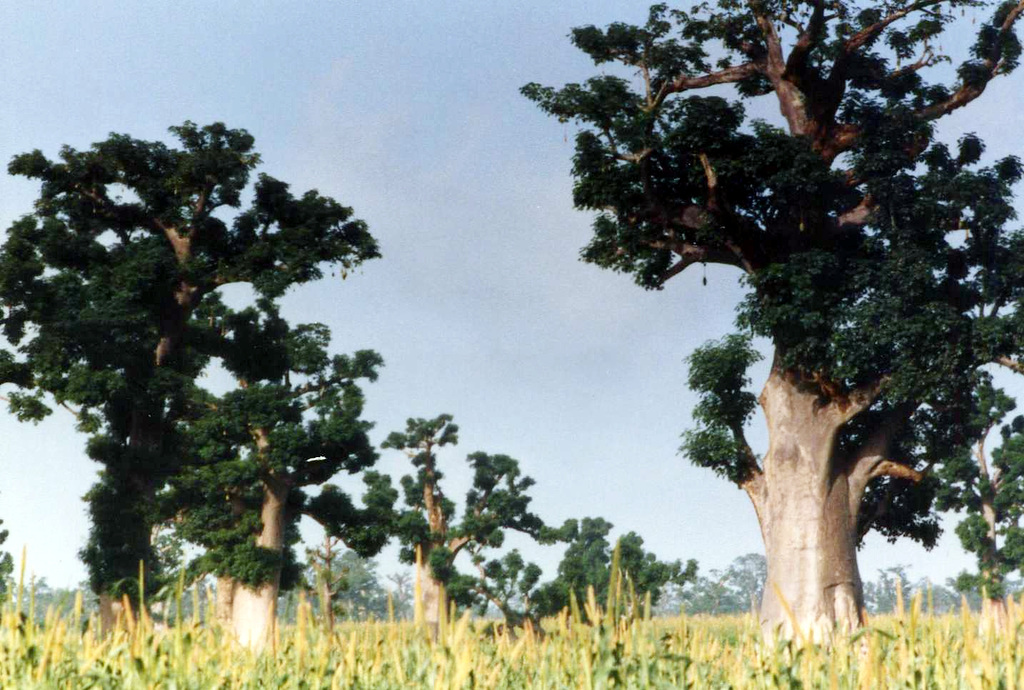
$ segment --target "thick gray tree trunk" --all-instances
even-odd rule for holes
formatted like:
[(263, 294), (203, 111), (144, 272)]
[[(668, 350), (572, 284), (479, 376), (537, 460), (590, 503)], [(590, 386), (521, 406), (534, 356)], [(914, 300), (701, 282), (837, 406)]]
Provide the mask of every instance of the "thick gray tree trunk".
[(845, 633), (860, 627), (865, 622), (862, 587), (856, 559), (857, 513), (867, 480), (876, 475), (885, 453), (867, 449), (853, 463), (836, 458), (836, 436), (843, 425), (866, 406), (863, 401), (859, 405), (848, 399), (837, 400), (824, 399), (820, 387), (805, 384), (782, 372), (774, 371), (759, 398), (768, 423), (769, 447), (761, 470), (743, 485), (755, 505), (766, 549), (768, 579), (760, 610), (761, 625), (766, 634), (826, 643), (836, 632)]
[[(270, 580), (255, 588), (238, 583), (233, 592), (231, 618), (233, 633), (240, 644), (261, 652), (272, 638), (276, 621), (276, 607), (280, 584), (280, 568)], [(263, 502), (261, 513), (262, 529), (256, 541), (258, 546), (282, 553), (284, 545), (285, 511), (289, 488), (285, 482), (271, 478), (265, 482)]]
[(124, 611), (122, 601), (105, 593), (100, 593), (98, 602), (100, 630), (102, 634), (106, 635), (114, 630), (119, 616), (123, 615)]

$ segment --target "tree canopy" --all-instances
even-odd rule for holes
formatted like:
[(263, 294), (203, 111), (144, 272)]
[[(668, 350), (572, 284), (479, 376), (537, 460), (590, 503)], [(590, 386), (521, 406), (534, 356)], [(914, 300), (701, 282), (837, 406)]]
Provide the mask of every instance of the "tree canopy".
[[(256, 587), (279, 577), (284, 589), (297, 583), (300, 569), (292, 546), (298, 541), (298, 520), (305, 514), (322, 523), (330, 534), (365, 555), (375, 555), (387, 541), (390, 528), (386, 521), (397, 495), (385, 478), (368, 470), (378, 457), (368, 436), (372, 424), (362, 418), (364, 397), (359, 384), (376, 380), (382, 360), (374, 351), (360, 351), (350, 356), (329, 354), (330, 331), (320, 323), (290, 327), (269, 300), (261, 300), (259, 307), (234, 312), (211, 300), (197, 315), (215, 325), (221, 338), (216, 355), (238, 382), (238, 387), (218, 397), (197, 389), (185, 432), (190, 460), (170, 479), (170, 489), (163, 498), (166, 517), (175, 519), (179, 535), (206, 550), (192, 563), (193, 574), (210, 573)], [(280, 487), (285, 503), (283, 543), (273, 546), (256, 543), (267, 519), (264, 509), (268, 487)], [(340, 487), (326, 482), (339, 473), (362, 474), (367, 487), (364, 507), (359, 507)]]
[(203, 127), (187, 122), (171, 129), (178, 147), (116, 133), (82, 151), (65, 146), (54, 161), (38, 150), (13, 157), (8, 172), (40, 182), (40, 193), (34, 213), (14, 222), (0, 253), (0, 299), (5, 304), (2, 332), (20, 356), (0, 359), (3, 377), (35, 391), (11, 396), (11, 410), (21, 418), (37, 419), (46, 414), (51, 403), (72, 409), (82, 430), (90, 434), (87, 454), (102, 465), (100, 480), (88, 495), (93, 528), (84, 555), (95, 590), (117, 595), (137, 579), (139, 560), (154, 563), (149, 534), (155, 519), (153, 495), (181, 464), (183, 442), (178, 424), (188, 407), (193, 381), (211, 359), (205, 325), (193, 318), (199, 306), (225, 284), (248, 283), (265, 299), (277, 298), (291, 286), (322, 277), (325, 264), (346, 270), (378, 255), (376, 242), (349, 208), (312, 190), (296, 197), (285, 183), (262, 173), (250, 191), (247, 183), (260, 160), (249, 132), (216, 123)]
[[(827, 636), (840, 609), (848, 627), (856, 627), (864, 609), (852, 546), (872, 527), (890, 538), (907, 535), (931, 546), (939, 531), (932, 509), (937, 479), (921, 470), (976, 441), (972, 392), (989, 380), (986, 366), (996, 363), (1024, 372), (1020, 300), (1024, 277), (1024, 234), (1013, 228), (1013, 188), (1024, 172), (1018, 156), (986, 161), (983, 141), (967, 132), (953, 148), (937, 139), (935, 121), (974, 102), (995, 79), (1016, 69), (1022, 49), (1015, 31), (1024, 1), (999, 1), (976, 29), (976, 40), (951, 76), (941, 42), (964, 10), (983, 6), (972, 0), (920, 0), (894, 3), (719, 1), (681, 10), (655, 4), (643, 24), (576, 27), (570, 40), (602, 68), (599, 76), (558, 88), (529, 84), (522, 91), (548, 114), (579, 125), (573, 161), (575, 206), (595, 212), (592, 237), (581, 253), (583, 260), (631, 276), (642, 288), (657, 289), (694, 264), (718, 263), (735, 269), (747, 291), (736, 320), (740, 333), (698, 349), (690, 359), (690, 385), (700, 396), (693, 430), (684, 437), (684, 453), (746, 489), (761, 520), (773, 579), (786, 582), (800, 621)], [(749, 338), (764, 337), (773, 347), (770, 378), (760, 399), (745, 390), (748, 368), (758, 357)], [(743, 431), (759, 399), (769, 424), (770, 448), (762, 457), (749, 445)], [(748, 118), (746, 101), (769, 97), (779, 109), (778, 123)], [(771, 596), (763, 619), (785, 624), (781, 604)], [(825, 583), (803, 552), (835, 565)], [(797, 524), (813, 514), (822, 522), (798, 534)]]

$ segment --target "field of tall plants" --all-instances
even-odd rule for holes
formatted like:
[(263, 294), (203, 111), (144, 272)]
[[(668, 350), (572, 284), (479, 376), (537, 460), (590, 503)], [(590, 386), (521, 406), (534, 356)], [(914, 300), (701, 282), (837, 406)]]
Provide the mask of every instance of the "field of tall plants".
[(505, 688), (747, 688), (1020, 688), (1024, 672), (1020, 641), (1024, 616), (1020, 603), (1009, 602), (1007, 615), (998, 625), (963, 608), (959, 615), (931, 615), (925, 592), (900, 605), (897, 614), (873, 619), (866, 628), (826, 649), (792, 642), (765, 643), (753, 616), (650, 618), (647, 607), (613, 596), (601, 607), (594, 597), (546, 622), (543, 632), (510, 633), (491, 621), (475, 620), (468, 614), (443, 620), (436, 632), (414, 622), (393, 621), (345, 623), (328, 630), (307, 602), (300, 602), (296, 624), (279, 627), (270, 646), (262, 655), (238, 647), (212, 619), (213, 611), (200, 606), (198, 591), (191, 596), (196, 605), (189, 618), (171, 612), (171, 623), (163, 626), (127, 607), (115, 630), (101, 635), (97, 618), (84, 618), (80, 596), (66, 617), (51, 611), (36, 617), (32, 594), (19, 588), (5, 607), (0, 634), (0, 688)]

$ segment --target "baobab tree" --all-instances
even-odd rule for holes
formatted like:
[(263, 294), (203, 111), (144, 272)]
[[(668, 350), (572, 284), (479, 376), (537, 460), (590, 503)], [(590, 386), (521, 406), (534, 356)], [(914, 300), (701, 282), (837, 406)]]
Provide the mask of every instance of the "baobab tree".
[(382, 445), (405, 452), (416, 469), (415, 475), (406, 475), (401, 480), (406, 508), (397, 513), (394, 521), (396, 533), (402, 544), (401, 559), (408, 563), (415, 563), (425, 621), (435, 627), (440, 620), (440, 607), (444, 605), (443, 587), (450, 587), (457, 603), (468, 604), (477, 596), (486, 596), (475, 576), (460, 575), (454, 565), (461, 552), (471, 553), (475, 565), (481, 565), (485, 550), (500, 547), (508, 530), (514, 530), (541, 541), (551, 541), (558, 537), (528, 508), (531, 500), (527, 493), (535, 481), (522, 474), (517, 460), (505, 455), (492, 455), (481, 452), (471, 453), (466, 459), (474, 472), (472, 485), (466, 494), (462, 517), (457, 519), (455, 503), (445, 495), (441, 482), (443, 475), (438, 466), (437, 449), (458, 443), (458, 428), (451, 415), (443, 414), (433, 419), (409, 418), (404, 432), (392, 432)]
[[(919, 472), (924, 463), (970, 441), (972, 394), (984, 366), (997, 362), (1019, 370), (1024, 338), (1018, 319), (1023, 238), (1005, 226), (1014, 216), (1011, 187), (1021, 178), (1021, 163), (1014, 156), (982, 166), (983, 142), (966, 134), (954, 150), (935, 140), (935, 121), (976, 101), (990, 85), (1016, 68), (1021, 50), (1016, 32), (1024, 1), (1001, 1), (976, 27), (974, 44), (947, 85), (942, 39), (962, 12), (982, 4), (969, 0), (917, 0), (886, 3), (751, 0), (745, 4), (722, 0), (685, 11), (654, 5), (645, 24), (576, 28), (570, 39), (604, 71), (583, 83), (554, 88), (530, 83), (522, 91), (548, 114), (580, 125), (573, 164), (575, 205), (596, 212), (592, 239), (582, 251), (584, 261), (631, 275), (642, 288), (660, 289), (693, 265), (720, 264), (734, 269), (748, 290), (737, 322), (744, 333), (705, 346), (690, 359), (690, 384), (700, 395), (695, 428), (684, 440), (685, 455), (742, 487), (754, 505), (765, 545), (769, 580), (760, 610), (764, 629), (793, 633), (783, 599), (811, 640), (860, 626), (864, 612), (855, 546), (867, 527), (932, 543), (939, 529), (929, 511), (936, 480)], [(758, 397), (746, 391), (747, 369), (758, 356), (747, 335), (765, 337), (771, 345), (770, 372)], [(758, 404), (764, 414), (770, 442), (761, 455), (745, 440), (745, 428)], [(744, 100), (764, 98), (778, 106), (781, 126), (746, 118)]]
[(40, 194), (33, 213), (14, 222), (0, 251), (0, 295), (3, 335), (18, 349), (18, 364), (27, 366), (34, 391), (13, 399), (18, 416), (39, 418), (52, 403), (73, 410), (80, 430), (89, 434), (88, 455), (102, 466), (98, 482), (87, 496), (93, 526), (82, 554), (108, 620), (114, 600), (136, 593), (140, 560), (149, 567), (148, 585), (159, 586), (150, 538), (156, 515), (154, 497), (182, 462), (180, 422), (188, 405), (190, 386), (211, 358), (196, 330), (203, 326), (193, 318), (197, 309), (227, 284), (245, 283), (264, 298), (275, 299), (291, 287), (320, 278), (326, 265), (348, 270), (379, 255), (373, 238), (349, 208), (312, 190), (296, 198), (285, 183), (263, 174), (252, 188), (252, 204), (240, 211), (251, 174), (260, 161), (252, 134), (217, 123), (203, 127), (187, 122), (171, 129), (178, 147), (116, 133), (84, 150), (63, 147), (54, 161), (38, 150), (13, 157), (8, 172), (40, 182)]
[[(217, 326), (220, 342), (214, 349), (239, 385), (220, 397), (196, 389), (184, 434), (192, 460), (176, 472), (163, 499), (165, 513), (174, 518), (179, 534), (206, 549), (191, 566), (196, 573), (212, 573), (218, 577), (218, 610), (240, 643), (261, 650), (273, 631), (279, 591), (297, 583), (299, 570), (294, 551), (300, 518), (305, 515), (321, 523), (327, 534), (366, 557), (376, 554), (389, 539), (392, 510), (397, 494), (387, 478), (369, 470), (379, 457), (367, 436), (372, 424), (362, 418), (364, 399), (360, 384), (375, 380), (382, 360), (375, 352), (364, 350), (351, 355), (329, 355), (330, 331), (320, 323), (289, 326), (269, 300), (261, 300), (258, 307), (231, 313), (212, 300), (199, 313)], [(341, 472), (362, 475), (366, 488), (361, 508), (345, 492), (328, 481)]]

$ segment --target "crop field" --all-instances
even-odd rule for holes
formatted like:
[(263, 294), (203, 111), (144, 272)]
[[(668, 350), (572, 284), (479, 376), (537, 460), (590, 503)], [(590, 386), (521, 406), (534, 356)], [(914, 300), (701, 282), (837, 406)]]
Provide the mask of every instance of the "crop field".
[[(611, 616), (591, 598), (583, 605), (545, 622), (545, 633), (512, 635), (467, 615), (442, 623), (436, 638), (424, 626), (409, 622), (344, 623), (329, 631), (317, 620), (309, 603), (299, 604), (297, 624), (279, 628), (270, 648), (260, 655), (238, 647), (220, 627), (203, 621), (205, 610), (165, 627), (128, 613), (114, 632), (100, 636), (97, 620), (82, 617), (80, 597), (67, 617), (51, 611), (37, 624), (33, 615), (17, 616), (9, 604), (0, 629), (0, 688), (38, 688), (690, 688), (1020, 688), (1024, 670), (1020, 641), (1023, 618), (1019, 604), (1010, 603), (1006, 618), (998, 628), (964, 608), (959, 615), (930, 616), (926, 596), (919, 594), (895, 615), (873, 619), (864, 630), (825, 649), (791, 643), (765, 644), (752, 616), (649, 618), (641, 612), (626, 616), (614, 603)], [(32, 597), (27, 594), (22, 606), (31, 615)]]

